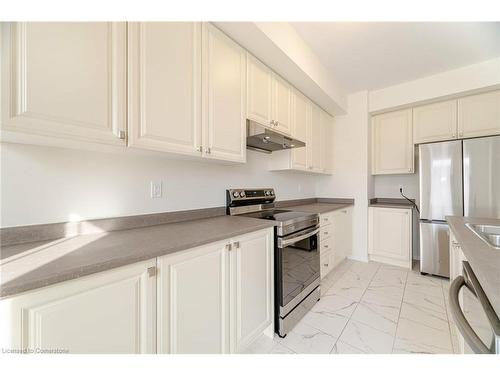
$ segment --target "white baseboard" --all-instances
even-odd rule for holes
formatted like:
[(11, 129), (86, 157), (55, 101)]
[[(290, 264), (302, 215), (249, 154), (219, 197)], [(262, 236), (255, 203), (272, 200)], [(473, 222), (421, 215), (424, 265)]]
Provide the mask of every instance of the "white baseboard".
[(363, 262), (367, 263), (369, 261), (368, 256), (363, 256), (351, 255), (347, 257), (349, 259)]

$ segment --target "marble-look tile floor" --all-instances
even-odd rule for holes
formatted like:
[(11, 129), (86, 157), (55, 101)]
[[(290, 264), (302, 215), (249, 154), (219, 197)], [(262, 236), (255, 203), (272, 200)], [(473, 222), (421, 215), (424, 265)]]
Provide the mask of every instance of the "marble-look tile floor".
[(348, 354), (377, 353), (381, 354), (396, 353), (453, 353), (454, 337), (452, 340), (451, 318), (448, 306), (448, 280), (429, 276), (421, 276), (417, 269), (412, 271), (397, 267), (373, 262), (368, 263), (346, 260), (330, 273), (322, 282), (322, 298), (285, 338), (262, 336), (248, 348), (247, 353), (315, 353)]

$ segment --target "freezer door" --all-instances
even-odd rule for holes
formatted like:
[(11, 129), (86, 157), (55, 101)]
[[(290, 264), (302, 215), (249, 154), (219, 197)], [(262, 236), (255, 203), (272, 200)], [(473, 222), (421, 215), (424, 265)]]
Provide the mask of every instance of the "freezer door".
[(464, 141), (464, 215), (468, 216), (486, 218), (500, 218), (500, 136), (472, 139)]
[(447, 277), (450, 275), (449, 247), (449, 229), (447, 224), (443, 223), (420, 222), (420, 272)]
[(423, 144), (419, 146), (419, 166), (420, 174), (419, 178), (420, 188), (420, 218), (428, 220), (439, 220), (444, 221), (446, 215), (463, 215), (462, 178), (462, 141), (445, 142), (428, 144)]

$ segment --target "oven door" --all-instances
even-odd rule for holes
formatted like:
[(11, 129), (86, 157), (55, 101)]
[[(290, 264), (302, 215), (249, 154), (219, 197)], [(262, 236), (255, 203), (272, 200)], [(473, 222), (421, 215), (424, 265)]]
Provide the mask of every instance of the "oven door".
[(277, 269), (276, 297), (280, 307), (280, 316), (285, 316), (319, 285), (320, 277), (319, 235), (319, 227), (312, 227), (286, 236), (277, 238), (277, 259), (276, 263)]

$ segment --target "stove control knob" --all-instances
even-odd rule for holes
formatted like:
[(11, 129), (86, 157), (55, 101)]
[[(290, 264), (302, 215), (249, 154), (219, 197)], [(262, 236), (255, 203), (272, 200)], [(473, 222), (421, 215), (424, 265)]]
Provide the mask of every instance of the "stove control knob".
[(272, 190), (269, 191), (269, 192), (272, 197), (274, 195), (274, 191)]
[(243, 198), (245, 197), (245, 192), (243, 191), (241, 192), (240, 193), (240, 197)]
[(266, 196), (270, 196), (271, 194), (272, 193), (268, 190), (266, 190), (265, 193)]
[(233, 191), (233, 196), (234, 198), (238, 198), (240, 196), (239, 192), (235, 191), (234, 193)]

